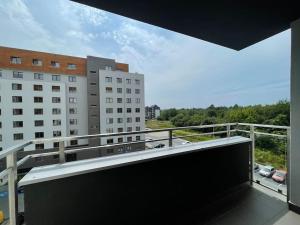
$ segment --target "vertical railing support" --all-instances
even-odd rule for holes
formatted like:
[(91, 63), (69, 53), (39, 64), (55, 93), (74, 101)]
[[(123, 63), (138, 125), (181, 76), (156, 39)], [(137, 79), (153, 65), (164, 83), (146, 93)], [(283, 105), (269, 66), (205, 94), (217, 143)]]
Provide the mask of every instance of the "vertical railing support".
[(173, 133), (172, 130), (169, 130), (169, 147), (172, 147), (173, 143), (173, 142), (172, 139), (173, 141), (172, 134)]
[(250, 139), (252, 140), (250, 160), (250, 170), (251, 168), (250, 175), (250, 183), (252, 186), (253, 179), (254, 181), (253, 177), (254, 169), (255, 151), (255, 127), (252, 125), (250, 125)]
[(60, 163), (64, 163), (65, 161), (65, 152), (64, 154), (65, 148), (64, 141), (60, 141), (62, 142), (59, 142), (59, 161)]
[(226, 126), (227, 130), (227, 137), (228, 139), (231, 135), (230, 131), (231, 129), (231, 125), (229, 124)]
[(290, 150), (291, 134), (291, 128), (288, 128), (287, 131), (287, 138), (286, 155), (286, 161), (287, 175), (286, 177), (287, 181), (286, 179), (287, 191), (287, 202), (289, 202), (290, 198), (290, 173), (291, 175), (290, 170)]
[(17, 178), (17, 168), (16, 157), (16, 153), (11, 153), (11, 154), (7, 156), (6, 161), (7, 165), (8, 177), (8, 195), (9, 213), (9, 217), (10, 225), (16, 225), (17, 223), (17, 208), (18, 210), (17, 203), (17, 186), (16, 182)]

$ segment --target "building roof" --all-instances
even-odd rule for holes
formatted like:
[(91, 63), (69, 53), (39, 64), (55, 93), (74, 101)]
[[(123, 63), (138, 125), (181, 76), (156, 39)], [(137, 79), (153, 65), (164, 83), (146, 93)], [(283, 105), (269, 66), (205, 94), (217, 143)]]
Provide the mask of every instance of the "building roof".
[[(28, 50), (22, 49), (12, 48), (0, 46), (0, 68), (19, 70), (24, 70), (36, 72), (57, 74), (76, 75), (81, 75), (86, 76), (86, 68), (87, 68), (86, 64), (87, 60), (86, 58), (71, 56), (42, 52)], [(116, 62), (116, 69), (126, 72), (129, 72), (129, 64), (120, 63)], [(11, 57), (21, 57), (21, 64), (11, 64)], [(36, 66), (38, 65), (33, 65), (33, 59), (38, 59), (42, 61), (42, 65)], [(51, 61), (57, 62), (61, 65), (57, 68), (51, 66)], [(77, 67), (72, 69), (68, 68), (68, 64), (73, 64)]]
[(97, 0), (72, 0), (81, 3), (144, 22), (194, 37), (233, 49), (240, 50), (285, 30), (290, 28), (290, 23), (300, 18), (300, 12), (297, 1), (288, 0), (284, 1), (260, 0), (224, 0), (178, 1), (156, 0), (149, 1), (145, 0), (141, 0), (137, 1), (133, 0)]

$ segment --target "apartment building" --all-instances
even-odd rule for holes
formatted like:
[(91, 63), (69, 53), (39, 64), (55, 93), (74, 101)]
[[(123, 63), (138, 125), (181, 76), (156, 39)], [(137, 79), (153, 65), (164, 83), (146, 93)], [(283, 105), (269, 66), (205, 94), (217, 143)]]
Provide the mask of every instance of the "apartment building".
[(148, 119), (155, 119), (159, 117), (160, 115), (160, 107), (156, 105), (151, 105), (153, 106), (146, 106), (145, 109), (145, 118)]
[[(4, 47), (0, 47), (0, 150), (10, 147), (23, 141), (38, 138), (50, 138), (54, 137), (131, 131), (144, 129), (144, 75), (128, 73), (128, 64), (118, 63), (114, 60), (89, 56), (84, 58), (31, 51)], [(94, 146), (138, 140), (142, 140), (144, 137), (138, 135), (130, 137), (125, 137), (105, 140), (91, 139), (89, 143), (85, 140), (69, 141), (65, 146), (89, 145)], [(25, 147), (25, 150), (43, 150), (58, 147), (58, 142)], [(124, 147), (117, 149), (105, 149), (100, 151), (101, 155), (117, 153), (119, 151), (136, 150), (131, 147), (124, 149)], [(84, 154), (80, 157), (88, 157), (89, 154)], [(127, 80), (132, 80), (132, 83), (127, 83)], [(121, 87), (123, 93), (119, 93)], [(130, 112), (125, 110), (131, 108)], [(120, 79), (124, 82), (119, 83)]]

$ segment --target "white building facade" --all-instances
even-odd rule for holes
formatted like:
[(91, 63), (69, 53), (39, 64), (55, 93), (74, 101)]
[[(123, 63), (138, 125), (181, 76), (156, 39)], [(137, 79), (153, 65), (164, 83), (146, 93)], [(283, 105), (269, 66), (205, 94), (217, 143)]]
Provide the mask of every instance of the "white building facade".
[[(81, 135), (104, 133), (112, 133), (145, 130), (144, 94), (144, 75), (128, 72), (128, 64), (118, 63), (111, 59), (92, 57), (82, 58), (10, 48), (0, 47), (0, 151), (22, 142), (38, 138), (48, 138), (64, 136)], [(74, 140), (64, 144), (68, 146), (87, 145), (94, 146), (144, 140), (144, 135), (135, 135), (127, 137), (123, 136), (99, 140)], [(40, 150), (58, 148), (58, 143), (50, 143), (32, 145), (25, 148), (25, 150)], [(118, 153), (118, 151), (108, 149), (100, 152), (100, 155)], [(94, 68), (90, 67), (91, 62)]]

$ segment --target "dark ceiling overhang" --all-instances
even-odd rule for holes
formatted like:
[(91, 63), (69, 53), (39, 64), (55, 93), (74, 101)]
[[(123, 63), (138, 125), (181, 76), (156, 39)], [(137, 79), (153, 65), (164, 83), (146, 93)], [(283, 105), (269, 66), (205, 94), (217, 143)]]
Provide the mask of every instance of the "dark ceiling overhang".
[(286, 1), (242, 0), (223, 1), (209, 0), (170, 1), (162, 0), (74, 0), (74, 1), (137, 20), (187, 35), (233, 49), (240, 50), (285, 30), (290, 28), (290, 23), (300, 18), (300, 10), (295, 1)]

